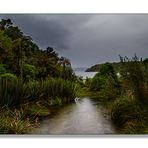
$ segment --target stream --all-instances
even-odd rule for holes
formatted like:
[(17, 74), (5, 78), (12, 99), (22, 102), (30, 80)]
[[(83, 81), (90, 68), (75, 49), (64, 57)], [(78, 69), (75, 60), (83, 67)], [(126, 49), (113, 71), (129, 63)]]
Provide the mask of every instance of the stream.
[(93, 99), (88, 98), (90, 97), (87, 97), (83, 98), (77, 99), (73, 102), (59, 108), (57, 112), (51, 116), (41, 121), (40, 126), (36, 131), (35, 134), (52, 135), (92, 135), (111, 134), (115, 134), (116, 132), (115, 128), (113, 125), (109, 115), (106, 112), (104, 108), (100, 103)]

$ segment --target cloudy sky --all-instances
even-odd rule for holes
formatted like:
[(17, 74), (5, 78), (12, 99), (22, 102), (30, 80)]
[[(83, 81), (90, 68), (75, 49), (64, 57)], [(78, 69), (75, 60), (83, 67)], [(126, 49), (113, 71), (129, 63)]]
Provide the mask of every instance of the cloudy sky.
[(119, 61), (118, 55), (126, 56), (131, 57), (136, 53), (138, 57), (148, 57), (148, 15), (144, 14), (129, 14), (119, 14), (76, 14), (41, 14), (28, 14), (22, 15), (11, 14), (3, 15), (5, 14), (1, 15), (0, 14), (0, 18), (10, 18), (14, 24), (19, 26), (25, 34), (31, 36), (35, 42), (39, 45), (40, 48), (45, 48), (48, 46), (54, 47), (59, 54), (66, 57), (70, 59), (73, 67), (88, 67), (98, 63), (102, 63), (108, 61)]

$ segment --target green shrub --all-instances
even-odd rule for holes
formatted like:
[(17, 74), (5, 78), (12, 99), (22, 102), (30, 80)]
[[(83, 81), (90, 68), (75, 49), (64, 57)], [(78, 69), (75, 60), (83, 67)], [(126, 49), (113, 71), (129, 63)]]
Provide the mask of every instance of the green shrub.
[(32, 101), (38, 99), (43, 95), (42, 90), (42, 86), (40, 82), (41, 81), (31, 80), (33, 81), (30, 80), (29, 82), (25, 82), (23, 85), (23, 92), (22, 90), (23, 97), (25, 100)]
[(112, 112), (111, 110), (112, 119), (116, 126), (120, 129), (122, 133), (130, 134), (131, 133), (142, 133), (143, 131), (144, 126), (148, 120), (147, 113), (147, 108), (146, 108), (139, 102), (135, 100), (131, 99), (129, 99), (125, 97), (126, 98), (121, 98), (115, 101), (112, 106)]
[(83, 84), (85, 84), (83, 85), (89, 88), (91, 84), (91, 78), (86, 77), (86, 79)]
[(0, 75), (7, 73), (6, 72), (6, 70), (3, 64), (0, 64)]
[[(66, 80), (58, 78), (49, 78), (45, 80), (39, 81), (34, 80), (23, 83), (22, 81), (12, 74), (5, 74), (0, 76), (0, 105), (3, 106), (10, 106), (20, 104), (27, 101), (33, 101), (38, 99), (42, 99), (45, 101), (51, 102), (49, 103), (52, 104), (62, 104), (70, 101), (74, 99), (75, 97), (75, 85), (73, 82)], [(57, 102), (59, 103), (54, 103)]]
[(121, 71), (120, 71), (122, 82), (122, 91), (125, 92), (129, 90), (131, 90), (133, 92), (134, 96), (137, 100), (140, 100), (140, 102), (147, 103), (148, 101), (147, 94), (148, 96), (148, 91), (147, 84), (148, 86), (146, 79), (147, 79), (147, 75), (144, 67), (142, 62), (139, 61), (137, 56), (136, 55), (131, 59), (124, 57), (126, 58), (120, 57), (121, 61)]
[(103, 87), (104, 83), (105, 85), (106, 77), (105, 76), (100, 74), (101, 73), (97, 73), (92, 79), (90, 83), (90, 90), (100, 91)]
[(115, 76), (115, 72), (113, 66), (109, 63), (104, 63), (106, 64), (102, 64), (100, 68), (100, 71), (99, 71), (101, 75), (110, 75)]
[(32, 105), (30, 102), (29, 107), (28, 105), (26, 111), (25, 109), (25, 114), (33, 119), (36, 119), (38, 117), (44, 117), (50, 115), (51, 113), (49, 109), (49, 107), (46, 107), (44, 102), (44, 104), (42, 104), (39, 102), (34, 103), (34, 101)]
[(108, 76), (108, 79), (107, 77), (105, 83), (103, 87), (100, 91), (100, 96), (106, 100), (114, 100), (120, 95), (120, 91), (119, 84), (110, 76)]
[[(62, 102), (68, 102), (74, 99), (75, 97), (75, 84), (73, 82), (66, 80), (65, 80), (58, 78), (50, 78), (52, 79), (47, 79), (44, 81), (42, 81), (43, 94), (43, 98), (48, 100), (49, 98), (49, 100), (53, 100), (57, 98), (60, 99), (58, 98), (62, 99)], [(50, 101), (52, 102), (54, 101)]]
[(1, 79), (9, 81), (17, 81), (17, 76), (13, 75), (15, 74), (7, 73), (3, 73), (5, 74), (1, 74), (0, 77)]
[(28, 100), (33, 100), (31, 101), (38, 99), (42, 99), (48, 102), (53, 105), (54, 104), (64, 104), (62, 103), (68, 102), (74, 99), (75, 97), (75, 87), (74, 83), (71, 82), (67, 80), (65, 80), (58, 78), (47, 78), (46, 80), (38, 81), (30, 81), (23, 84), (23, 97)]
[(51, 100), (51, 104), (53, 105), (57, 105), (61, 106), (64, 102), (63, 103), (63, 98), (58, 97), (56, 96), (55, 98)]
[(12, 74), (7, 73), (0, 76), (0, 105), (3, 106), (9, 106), (19, 104), (21, 102), (22, 94), (22, 82), (19, 80), (18, 80), (16, 76)]
[(30, 119), (23, 119), (23, 112), (22, 112), (18, 110), (16, 110), (12, 111), (8, 109), (5, 109), (0, 112), (1, 117), (0, 115), (0, 134), (23, 134), (30, 133), (33, 128), (33, 126), (29, 120)]
[[(109, 93), (110, 90), (110, 93), (110, 94), (109, 94), (104, 97), (110, 97), (111, 95), (111, 93), (115, 93), (113, 92), (117, 91), (114, 89), (117, 89), (118, 92), (119, 90), (119, 84), (118, 79), (115, 73), (114, 69), (112, 65), (108, 63), (104, 63), (106, 64), (101, 65), (100, 71), (92, 78), (90, 85), (90, 90), (100, 91), (105, 90), (103, 91)], [(110, 89), (111, 89), (113, 91), (111, 92)]]
[(26, 80), (35, 79), (37, 77), (38, 71), (35, 66), (28, 64), (23, 64), (23, 78)]

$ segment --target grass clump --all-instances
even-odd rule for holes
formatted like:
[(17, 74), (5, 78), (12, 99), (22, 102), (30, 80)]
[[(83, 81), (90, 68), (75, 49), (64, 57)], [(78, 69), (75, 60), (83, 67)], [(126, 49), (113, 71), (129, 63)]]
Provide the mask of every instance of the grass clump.
[(49, 108), (44, 105), (39, 103), (38, 101), (37, 103), (31, 104), (29, 104), (29, 108), (28, 106), (25, 111), (26, 113), (25, 114), (30, 117), (36, 119), (37, 117), (41, 118), (39, 117), (44, 117), (50, 115), (50, 113), (51, 113)]
[(38, 81), (32, 80), (34, 81), (30, 81), (23, 84), (23, 92), (22, 92), (23, 94), (23, 98), (26, 100), (31, 101), (39, 99), (43, 93), (42, 92), (42, 87), (40, 82)]
[(106, 63), (101, 66), (99, 71), (95, 76), (90, 82), (90, 90), (96, 91), (100, 93), (98, 93), (98, 98), (102, 101), (104, 101), (104, 105), (111, 114), (112, 119), (114, 123), (118, 129), (119, 133), (126, 134), (144, 134), (148, 133), (148, 114), (147, 116), (148, 108), (148, 73), (147, 68), (148, 70), (147, 62), (143, 62), (141, 59), (140, 61), (136, 55), (134, 57), (130, 59), (126, 57), (121, 57), (120, 55), (120, 68), (119, 70), (120, 76), (117, 76), (113, 68), (110, 64)]
[(69, 102), (73, 100), (74, 100), (75, 96), (75, 84), (72, 82), (71, 81), (58, 78), (55, 79), (51, 78), (52, 79), (47, 79), (47, 80), (42, 82), (43, 90), (43, 99), (44, 99), (51, 102), (51, 104), (60, 104), (60, 105), (64, 103)]
[(1, 114), (0, 119), (0, 134), (24, 134), (28, 133), (33, 129), (33, 125), (29, 120), (29, 118), (25, 119), (24, 120), (23, 114), (24, 113), (19, 110), (14, 110), (12, 113), (12, 110), (8, 109), (3, 109), (0, 113)]
[(1, 75), (0, 78), (0, 105), (3, 106), (10, 106), (15, 105), (20, 103), (22, 98), (22, 82), (16, 77), (12, 75), (8, 74), (9, 75)]
[(139, 102), (136, 100), (130, 100), (126, 98), (120, 98), (120, 99), (115, 101), (112, 105), (111, 114), (112, 119), (115, 124), (119, 129), (120, 132), (126, 134), (131, 134), (142, 133), (144, 126), (144, 124), (148, 121), (147, 112), (147, 108), (143, 108), (143, 105)]
[(5, 76), (7, 77), (0, 77), (0, 104), (1, 108), (5, 108), (4, 110), (0, 112), (0, 133), (3, 134), (21, 134), (30, 133), (30, 131), (35, 127), (32, 125), (36, 125), (37, 121), (42, 118), (51, 114), (50, 107), (53, 106), (60, 106), (73, 100), (74, 100), (75, 96), (75, 85), (73, 82), (59, 78), (49, 78), (45, 80), (35, 80), (24, 82), (18, 78), (16, 77), (9, 77)]

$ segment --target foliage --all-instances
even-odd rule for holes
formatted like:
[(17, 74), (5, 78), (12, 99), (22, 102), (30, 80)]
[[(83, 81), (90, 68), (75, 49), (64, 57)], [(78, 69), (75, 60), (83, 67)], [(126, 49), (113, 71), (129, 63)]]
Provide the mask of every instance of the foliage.
[[(96, 72), (100, 71), (100, 70), (102, 66), (103, 65), (107, 63), (100, 63), (102, 64), (97, 64), (87, 69), (86, 68), (86, 72)], [(112, 62), (109, 63), (108, 61), (107, 64), (108, 62), (111, 66), (112, 64), (112, 66), (114, 69), (116, 73), (120, 72), (121, 68), (121, 63), (120, 62), (116, 62), (110, 63)]]
[(118, 127), (121, 133), (130, 134), (135, 134), (139, 133), (142, 134), (144, 130), (145, 126), (146, 125), (147, 125), (148, 118), (147, 115), (148, 108), (139, 102), (139, 101), (127, 98), (125, 97), (127, 96), (122, 96), (122, 97), (114, 102), (112, 106), (112, 112), (111, 110), (112, 115), (112, 119), (117, 127)]
[(39, 101), (35, 103), (34, 101), (33, 104), (29, 104), (29, 106), (25, 109), (24, 110), (26, 115), (32, 118), (33, 119), (35, 119), (39, 117), (40, 119), (40, 117), (44, 117), (50, 115), (50, 111), (48, 107), (45, 106), (45, 104), (41, 104)]
[[(76, 77), (71, 66), (70, 60), (64, 57), (60, 57), (56, 51), (52, 47), (48, 47), (45, 49), (41, 49), (35, 44), (30, 36), (24, 35), (20, 28), (12, 23), (10, 19), (1, 19), (0, 22), (0, 108), (8, 107), (0, 113), (0, 133), (13, 133), (18, 134), (23, 133), (27, 133), (31, 126), (28, 116), (34, 119), (34, 117), (39, 117), (49, 115), (49, 105), (61, 105), (70, 101), (74, 100), (75, 96), (75, 85)], [(25, 112), (20, 112), (21, 108), (24, 104), (30, 104), (26, 107)], [(15, 112), (15, 108), (19, 108), (17, 112)], [(42, 105), (36, 104), (41, 101)], [(34, 105), (31, 104), (34, 103)]]
[(6, 72), (6, 69), (4, 65), (5, 64), (0, 64), (0, 75), (3, 74), (7, 73)]
[(100, 91), (102, 96), (102, 97), (110, 99), (115, 99), (120, 92), (119, 88), (119, 84), (118, 79), (115, 73), (114, 69), (112, 65), (108, 63), (102, 65), (99, 72), (93, 77), (91, 82), (90, 85), (90, 90)]
[(122, 70), (120, 74), (121, 74), (122, 84), (122, 88), (123, 92), (130, 91), (133, 96), (134, 97), (142, 102), (146, 103), (147, 101), (148, 90), (146, 86), (148, 85), (147, 80), (146, 82), (147, 73), (146, 75), (145, 70), (142, 62), (138, 61), (138, 57), (136, 55), (131, 59), (130, 59), (126, 57), (120, 57), (120, 59), (122, 63)]
[(3, 109), (2, 111), (1, 109), (0, 116), (1, 114), (0, 119), (0, 134), (25, 134), (31, 132), (32, 128), (33, 130), (33, 124), (29, 121), (29, 117), (28, 119), (24, 119), (23, 114), (24, 114), (23, 111), (15, 110), (13, 111), (9, 109)]
[(12, 41), (11, 38), (6, 35), (5, 32), (0, 30), (0, 48), (1, 50), (5, 50), (6, 48), (7, 52), (11, 47), (12, 45)]
[(22, 88), (23, 88), (22, 92), (24, 100), (26, 100), (31, 101), (36, 100), (40, 98), (42, 94), (42, 87), (40, 82), (35, 80), (30, 81), (32, 80), (29, 81), (23, 84)]
[[(147, 104), (148, 89), (148, 85), (147, 76), (148, 76), (146, 62), (140, 61), (136, 55), (134, 57), (130, 59), (126, 57), (121, 57), (120, 55), (120, 66), (121, 64), (120, 71), (120, 81), (116, 78), (111, 76), (111, 75), (105, 78), (106, 79), (106, 83), (105, 83), (103, 88), (100, 92), (100, 96), (104, 95), (103, 96), (103, 98), (107, 98), (104, 100), (109, 100), (111, 99), (112, 101), (109, 106), (110, 106), (111, 113), (112, 119), (117, 127), (120, 133), (128, 134), (147, 133), (147, 124), (148, 120), (147, 113), (148, 109)], [(106, 67), (105, 70), (107, 69)], [(120, 89), (117, 88), (119, 87)]]
[[(51, 105), (56, 104), (62, 104), (74, 100), (75, 96), (75, 85), (73, 82), (66, 80), (65, 80), (58, 78), (52, 78), (40, 81), (30, 81), (23, 83), (19, 78), (18, 80), (15, 76), (8, 74), (10, 75), (5, 75), (10, 77), (5, 77), (2, 75), (1, 74), (0, 81), (0, 100), (1, 98), (0, 105), (3, 106), (11, 106), (20, 104), (27, 101), (32, 101), (42, 99), (45, 101), (49, 102)], [(58, 102), (62, 101), (61, 102), (61, 103)], [(59, 103), (54, 103), (57, 102)]]
[(115, 73), (113, 67), (110, 63), (104, 63), (106, 64), (102, 64), (99, 71), (101, 75), (115, 75)]
[(90, 90), (100, 91), (104, 86), (106, 80), (105, 76), (100, 74), (101, 73), (97, 73), (92, 79), (90, 85)]
[(25, 80), (29, 80), (37, 78), (38, 72), (35, 66), (28, 64), (23, 64), (23, 77)]
[(45, 49), (39, 49), (39, 48), (33, 41), (30, 36), (25, 36), (18, 26), (14, 26), (10, 19), (2, 19), (0, 22), (0, 62), (1, 64), (5, 64), (7, 69), (19, 77), (23, 80), (23, 79), (28, 81), (28, 80), (36, 78), (37, 79), (47, 79), (45, 78), (49, 76), (56, 77), (60, 77), (64, 79), (68, 79), (74, 81), (75, 79), (75, 75), (71, 67), (70, 60), (64, 57), (61, 57), (56, 53), (52, 47), (48, 47)]
[(0, 76), (0, 105), (3, 106), (10, 106), (15, 105), (20, 103), (22, 96), (22, 82), (17, 79), (16, 76), (15, 76), (12, 74), (7, 73)]
[(65, 80), (58, 78), (55, 79), (51, 78), (52, 79), (47, 79), (44, 81), (42, 81), (43, 91), (43, 98), (47, 100), (51, 99), (51, 104), (55, 104), (55, 100), (57, 100), (59, 103), (59, 99), (62, 99), (63, 104), (65, 102), (69, 102), (73, 100), (74, 100), (75, 96), (75, 84), (73, 82), (66, 80)]
[(112, 78), (114, 77), (108, 76), (106, 79), (105, 83), (103, 87), (100, 92), (100, 96), (103, 98), (105, 99), (103, 100), (115, 100), (120, 94), (120, 90), (119, 85), (116, 80)]
[(1, 79), (9, 81), (16, 81), (17, 79), (17, 78), (14, 74), (10, 73), (3, 73), (5, 74), (1, 74), (0, 77)]

